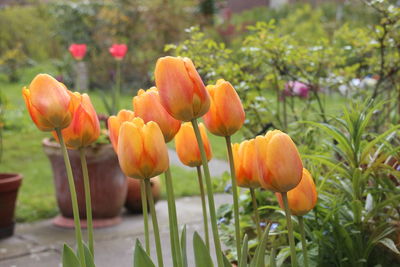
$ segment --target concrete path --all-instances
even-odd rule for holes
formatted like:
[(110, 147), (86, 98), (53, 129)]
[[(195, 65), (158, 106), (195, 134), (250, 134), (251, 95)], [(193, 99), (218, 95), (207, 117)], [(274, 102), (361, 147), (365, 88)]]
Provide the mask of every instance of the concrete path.
[[(212, 177), (217, 177), (221, 176), (224, 172), (229, 172), (229, 166), (228, 162), (219, 159), (213, 158), (214, 159), (210, 160), (209, 165), (210, 173)], [(188, 170), (190, 171), (194, 171), (194, 168), (190, 167), (187, 166), (181, 163), (175, 150), (171, 149), (168, 150), (169, 154), (170, 162), (173, 165), (175, 165)]]
[[(4, 240), (0, 240), (0, 267), (54, 267), (61, 266), (60, 262), (62, 245), (65, 241), (70, 245), (74, 245), (74, 231), (53, 226), (51, 220), (39, 221), (41, 222), (17, 224), (15, 235), (12, 237)], [(116, 226), (102, 229), (95, 229), (95, 259), (97, 267), (131, 267), (133, 262), (133, 248), (135, 240), (138, 238), (144, 243), (143, 231), (143, 220), (141, 215), (124, 215), (122, 223)], [(194, 266), (194, 259), (192, 245), (192, 239), (194, 231), (198, 231), (203, 237), (202, 215), (200, 197), (187, 197), (178, 199), (176, 203), (177, 207), (179, 224), (186, 224), (188, 235), (187, 237), (189, 266)], [(166, 201), (161, 201), (156, 204), (156, 207), (160, 228), (164, 258), (164, 266), (168, 267), (172, 265), (169, 237), (167, 205)], [(224, 194), (215, 194), (216, 207), (224, 203), (230, 203), (232, 199), (230, 195)], [(152, 233), (150, 237), (152, 244), (152, 258), (156, 262), (154, 241)], [(86, 230), (82, 233), (86, 236)]]

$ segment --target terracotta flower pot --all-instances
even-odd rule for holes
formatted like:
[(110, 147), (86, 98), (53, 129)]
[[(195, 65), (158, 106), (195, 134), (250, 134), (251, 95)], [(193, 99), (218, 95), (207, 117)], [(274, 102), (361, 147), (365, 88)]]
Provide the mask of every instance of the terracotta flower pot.
[(18, 191), (22, 181), (23, 176), (19, 174), (5, 173), (0, 173), (0, 238), (8, 237), (13, 235), (14, 229), (14, 215), (15, 207)]
[[(131, 178), (127, 178), (128, 186), (128, 191), (125, 206), (129, 212), (134, 213), (142, 213), (141, 193), (140, 190), (140, 180)], [(156, 202), (160, 199), (161, 191), (161, 186), (160, 179), (158, 176), (151, 179), (151, 183), (153, 196), (155, 202)]]
[[(119, 222), (121, 211), (126, 199), (127, 189), (127, 179), (120, 169), (117, 156), (114, 152), (111, 144), (105, 144), (86, 148), (86, 155), (88, 166), (92, 204), (92, 211), (95, 227), (108, 226)], [(50, 160), (53, 171), (57, 202), (62, 216), (66, 218), (73, 218), (70, 194), (64, 161), (59, 144), (47, 138), (43, 140), (44, 150)], [(81, 219), (86, 217), (84, 191), (83, 181), (79, 151), (75, 150), (68, 150), (69, 155), (73, 172), (77, 194), (79, 210)], [(72, 220), (69, 224), (64, 221), (55, 219), (55, 224), (68, 227), (73, 225)]]

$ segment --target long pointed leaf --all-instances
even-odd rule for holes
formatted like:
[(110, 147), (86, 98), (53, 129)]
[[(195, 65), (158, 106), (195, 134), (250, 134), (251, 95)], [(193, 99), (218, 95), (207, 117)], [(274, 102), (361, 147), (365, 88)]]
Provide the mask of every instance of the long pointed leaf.
[(86, 267), (95, 267), (94, 258), (86, 244), (84, 242), (84, 249), (85, 259)]
[(184, 267), (186, 267), (188, 266), (187, 259), (187, 237), (186, 224), (185, 224), (182, 230), (181, 235), (181, 240), (180, 244), (182, 253), (183, 263)]
[(66, 244), (64, 244), (63, 248), (62, 257), (62, 261), (63, 267), (80, 267), (81, 265), (77, 256), (74, 252), (73, 249)]
[(260, 243), (259, 244), (257, 248), (253, 259), (251, 262), (250, 267), (254, 267), (265, 266), (265, 252), (267, 244), (269, 233), (269, 229), (270, 231), (271, 224), (269, 223), (264, 232)]
[(248, 250), (248, 238), (247, 234), (245, 234), (242, 245), (241, 257), (241, 261), (239, 267), (247, 267)]
[(193, 244), (195, 259), (195, 263), (196, 267), (213, 267), (214, 265), (211, 258), (210, 254), (204, 242), (201, 238), (197, 232), (195, 232), (193, 238)]
[(155, 267), (155, 265), (145, 251), (142, 246), (139, 240), (137, 238), (136, 242), (134, 254), (133, 265), (133, 267)]

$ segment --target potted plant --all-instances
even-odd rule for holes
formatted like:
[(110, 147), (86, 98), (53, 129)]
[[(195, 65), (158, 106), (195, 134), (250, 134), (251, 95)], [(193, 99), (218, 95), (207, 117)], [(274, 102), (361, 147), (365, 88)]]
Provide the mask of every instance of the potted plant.
[[(15, 173), (0, 173), (0, 239), (7, 237), (12, 236), (14, 231), (14, 217), (15, 207), (18, 191), (22, 181), (22, 175)], [(0, 93), (0, 164), (3, 150), (2, 141), (2, 131), (4, 126), (4, 122), (3, 115), (5, 108), (5, 101), (4, 96)]]
[[(136, 213), (141, 212), (140, 186), (137, 186), (134, 180), (126, 177), (121, 171), (119, 165), (117, 156), (114, 151), (108, 137), (107, 130), (103, 129), (101, 134), (96, 143), (86, 148), (86, 153), (90, 183), (93, 220), (94, 227), (102, 227), (111, 226), (117, 224), (121, 221), (121, 212), (124, 205), (132, 212)], [(70, 195), (63, 158), (59, 144), (52, 138), (45, 138), (42, 143), (45, 152), (50, 161), (52, 169), (58, 206), (61, 214), (54, 219), (53, 223), (58, 226), (70, 228), (74, 227), (72, 209)], [(68, 151), (74, 176), (80, 214), (80, 218), (86, 219), (84, 187), (79, 151), (73, 150)], [(153, 182), (153, 193), (156, 200), (160, 195), (160, 186), (159, 182)], [(102, 122), (106, 121), (107, 116), (98, 116)], [(85, 226), (85, 221), (82, 221), (82, 225)]]

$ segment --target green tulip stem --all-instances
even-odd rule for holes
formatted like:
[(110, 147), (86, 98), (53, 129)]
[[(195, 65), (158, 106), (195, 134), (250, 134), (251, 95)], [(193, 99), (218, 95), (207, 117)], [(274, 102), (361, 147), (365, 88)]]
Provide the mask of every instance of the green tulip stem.
[(85, 259), (83, 243), (82, 238), (81, 226), (80, 225), (79, 210), (76, 191), (75, 186), (72, 170), (69, 158), (64, 140), (60, 129), (56, 128), (55, 130), (57, 134), (61, 148), (63, 156), (66, 169), (71, 198), (73, 213), (75, 228), (75, 232), (79, 255), (79, 259), (82, 267), (86, 267)]
[(225, 137), (228, 154), (230, 168), (232, 188), (234, 217), (236, 241), (236, 245), (238, 260), (238, 265), (240, 265), (241, 259), (240, 260), (241, 254), (241, 238), (240, 227), (239, 212), (238, 191), (237, 183), (236, 178), (236, 174), (234, 164), (232, 148), (231, 141), (231, 136), (227, 136)]
[(179, 235), (176, 209), (174, 192), (173, 187), (172, 177), (171, 172), (169, 167), (165, 173), (166, 186), (167, 196), (168, 208), (169, 218), (170, 238), (172, 254), (173, 262), (173, 266), (183, 267), (182, 257), (180, 244), (179, 239)]
[(201, 156), (202, 162), (206, 183), (207, 192), (208, 198), (209, 210), (211, 219), (211, 223), (213, 235), (215, 249), (217, 261), (219, 267), (223, 267), (224, 264), (219, 234), (218, 232), (217, 221), (213, 191), (212, 185), (208, 163), (204, 146), (200, 131), (197, 123), (197, 119), (193, 119), (191, 122), (193, 126)]
[(291, 254), (291, 266), (293, 267), (297, 267), (296, 253), (294, 237), (293, 232), (293, 228), (291, 219), (291, 215), (288, 202), (287, 193), (288, 192), (283, 192), (281, 193), (285, 211), (287, 223), (288, 232), (289, 242)]
[(308, 255), (306, 239), (304, 227), (304, 223), (303, 216), (298, 216), (299, 225), (300, 229), (301, 237), (302, 246), (304, 262), (304, 266), (307, 267), (309, 266), (308, 259)]
[(144, 223), (145, 241), (146, 252), (150, 257), (150, 243), (149, 232), (148, 213), (148, 209), (146, 192), (146, 188), (145, 183), (143, 179), (141, 179), (140, 182), (141, 199), (142, 205), (142, 210)]
[(156, 246), (157, 257), (158, 263), (158, 267), (163, 267), (163, 260), (161, 244), (160, 236), (157, 218), (154, 201), (151, 188), (150, 179), (144, 179), (146, 188), (146, 192), (148, 199), (150, 208), (150, 212), (152, 217), (153, 229)]
[(203, 216), (203, 220), (205, 236), (205, 240), (208, 250), (210, 249), (209, 242), (209, 237), (208, 220), (207, 209), (206, 205), (205, 192), (202, 175), (201, 168), (202, 167), (198, 166), (196, 167), (197, 171), (198, 179), (200, 191), (202, 207)]
[(257, 202), (255, 191), (255, 189), (254, 188), (250, 188), (250, 192), (252, 200), (252, 202), (255, 218), (257, 233), (258, 240), (261, 241), (262, 233), (260, 223), (260, 219)]
[(93, 258), (94, 258), (94, 246), (93, 229), (92, 210), (91, 201), (90, 184), (88, 170), (85, 152), (85, 148), (82, 146), (79, 150), (83, 176), (84, 186), (85, 196), (86, 212), (86, 216), (88, 235), (88, 239), (89, 249), (91, 253)]
[(117, 63), (116, 76), (116, 84), (114, 89), (113, 102), (113, 107), (112, 105), (113, 110), (113, 114), (116, 114), (119, 109), (119, 105), (121, 86), (121, 60), (117, 60), (116, 65)]

